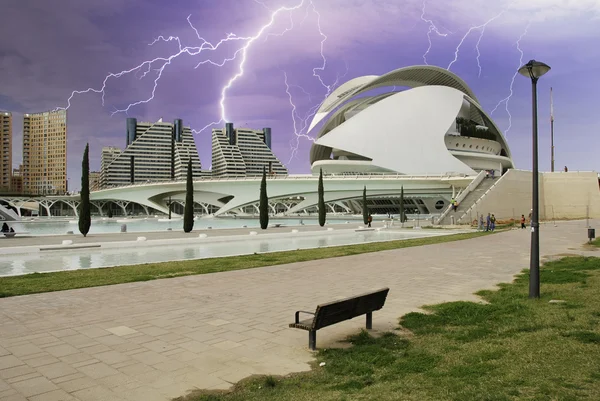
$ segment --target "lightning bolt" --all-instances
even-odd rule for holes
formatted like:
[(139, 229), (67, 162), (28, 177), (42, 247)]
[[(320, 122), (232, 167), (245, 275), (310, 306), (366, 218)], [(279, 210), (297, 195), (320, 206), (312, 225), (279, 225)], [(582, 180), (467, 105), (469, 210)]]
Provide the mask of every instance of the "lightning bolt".
[(441, 37), (445, 37), (448, 35), (445, 33), (441, 33), (431, 19), (425, 19), (425, 12), (426, 4), (427, 3), (423, 2), (422, 13), (420, 19), (425, 22), (429, 24), (427, 35), (428, 43), (428, 47), (426, 51), (422, 56), (425, 64), (429, 65), (427, 61), (427, 57), (432, 47), (431, 33), (434, 32)]
[[(210, 126), (228, 121), (225, 106), (227, 92), (232, 87), (234, 83), (244, 75), (244, 68), (247, 60), (248, 50), (268, 29), (272, 27), (279, 15), (286, 12), (292, 12), (301, 8), (306, 4), (307, 0), (300, 0), (296, 5), (288, 7), (284, 6), (272, 11), (269, 21), (258, 29), (255, 35), (247, 37), (238, 36), (232, 33), (214, 44), (202, 37), (192, 23), (189, 15), (187, 20), (200, 42), (200, 46), (184, 46), (180, 38), (176, 36), (159, 36), (148, 45), (152, 46), (159, 42), (175, 42), (177, 46), (177, 51), (166, 57), (157, 57), (143, 62), (129, 69), (114, 73), (109, 73), (104, 79), (100, 87), (90, 87), (84, 90), (74, 90), (68, 98), (65, 107), (57, 107), (57, 109), (67, 109), (71, 107), (72, 101), (76, 95), (91, 93), (101, 94), (102, 106), (105, 106), (105, 98), (108, 81), (132, 74), (140, 79), (144, 79), (154, 71), (155, 75), (151, 92), (147, 98), (128, 104), (126, 108), (112, 110), (111, 116), (117, 113), (126, 113), (134, 107), (151, 102), (154, 98), (161, 78), (166, 68), (177, 58), (184, 55), (197, 56), (205, 52), (213, 52), (221, 47), (225, 43), (230, 42), (241, 41), (245, 44), (235, 51), (233, 55), (219, 62), (208, 59), (199, 62), (195, 68), (205, 64), (209, 64), (220, 67), (229, 62), (240, 59), (237, 72), (230, 78), (222, 89), (219, 103), (220, 109), (220, 119), (207, 125), (199, 130), (193, 130), (194, 133), (200, 133)], [(293, 28), (287, 28), (283, 33), (271, 35), (281, 36)], [(312, 0), (308, 0), (313, 8)], [(255, 1), (260, 4), (265, 5), (257, 0)], [(294, 22), (290, 15), (290, 21)]]
[(520, 54), (519, 63), (512, 77), (511, 82), (509, 88), (509, 95), (503, 99), (499, 101), (490, 114), (491, 116), (497, 110), (499, 106), (503, 103), (505, 104), (505, 109), (508, 115), (509, 119), (509, 123), (507, 128), (504, 133), (507, 134), (512, 126), (512, 116), (509, 109), (509, 102), (513, 94), (513, 88), (514, 82), (518, 73), (518, 69), (523, 65), (523, 61), (524, 53), (520, 46), (521, 41), (527, 34), (531, 24), (530, 20), (522, 33), (516, 42), (516, 47)]
[[(471, 32), (478, 29), (483, 31), (486, 26), (501, 16), (507, 11), (505, 9), (495, 16), (491, 18), (483, 24), (477, 26), (473, 26), (469, 28), (469, 29), (462, 38), (456, 48), (454, 55), (454, 59), (448, 64), (447, 70), (450, 70), (453, 64), (458, 60), (460, 49), (464, 42)], [(481, 32), (480, 37), (477, 43), (478, 56), (477, 58), (479, 66), (479, 51), (478, 46), (482, 36), (483, 36), (483, 32)], [(480, 71), (481, 73), (481, 66)]]

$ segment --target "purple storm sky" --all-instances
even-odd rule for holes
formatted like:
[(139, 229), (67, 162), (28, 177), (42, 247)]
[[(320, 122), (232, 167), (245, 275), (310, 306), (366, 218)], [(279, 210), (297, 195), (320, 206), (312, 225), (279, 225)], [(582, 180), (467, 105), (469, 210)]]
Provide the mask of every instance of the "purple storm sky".
[[(22, 113), (66, 107), (73, 91), (102, 88), (106, 75), (136, 68), (146, 60), (159, 59), (127, 74), (107, 79), (104, 95), (91, 91), (71, 97), (68, 119), (68, 170), (72, 188), (79, 187), (81, 154), (86, 142), (90, 143), (92, 169), (99, 169), (101, 147), (125, 145), (125, 117), (146, 121), (182, 119), (196, 131), (221, 118), (220, 101), (222, 89), (239, 71), (244, 52), (238, 50), (247, 45), (243, 75), (236, 79), (226, 93), (225, 116), (237, 126), (273, 127), (273, 150), (293, 174), (309, 172), (308, 153), (311, 141), (300, 137), (296, 154), (292, 106), (286, 91), (285, 74), (296, 111), (296, 128), (300, 129), (304, 117), (335, 85), (360, 75), (380, 75), (397, 68), (426, 63), (445, 68), (456, 58), (450, 69), (466, 81), (474, 91), (486, 111), (490, 112), (504, 99), (492, 116), (507, 136), (517, 168), (531, 169), (531, 81), (517, 74), (511, 89), (511, 82), (519, 64), (535, 59), (548, 63), (553, 69), (539, 81), (540, 169), (550, 169), (550, 86), (554, 92), (556, 169), (568, 166), (570, 170), (598, 170), (600, 143), (598, 115), (600, 48), (599, 0), (426, 0), (264, 0), (114, 0), (92, 1), (70, 0), (3, 0), (0, 30), (0, 108), (14, 112), (14, 167), (22, 160)], [(199, 47), (203, 42), (200, 36), (214, 45), (231, 33), (246, 39), (230, 40), (213, 51), (206, 49), (195, 55), (180, 52), (178, 41), (167, 39), (177, 35), (182, 46)], [(211, 165), (210, 127), (195, 136), (203, 168)], [(276, 13), (272, 25), (249, 43), (270, 20), (274, 10), (283, 6), (298, 9)], [(157, 84), (152, 100), (130, 107), (127, 113), (112, 113), (152, 97), (155, 80)], [(165, 39), (149, 45), (161, 35)]]

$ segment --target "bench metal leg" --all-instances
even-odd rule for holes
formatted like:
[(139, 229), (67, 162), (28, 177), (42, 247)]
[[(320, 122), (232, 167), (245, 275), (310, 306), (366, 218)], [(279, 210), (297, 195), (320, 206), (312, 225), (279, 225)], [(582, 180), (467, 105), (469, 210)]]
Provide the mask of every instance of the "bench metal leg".
[(372, 312), (370, 312), (366, 314), (366, 329), (371, 330), (372, 328)]
[(316, 350), (316, 331), (312, 330), (310, 331), (309, 332), (309, 346), (310, 350)]

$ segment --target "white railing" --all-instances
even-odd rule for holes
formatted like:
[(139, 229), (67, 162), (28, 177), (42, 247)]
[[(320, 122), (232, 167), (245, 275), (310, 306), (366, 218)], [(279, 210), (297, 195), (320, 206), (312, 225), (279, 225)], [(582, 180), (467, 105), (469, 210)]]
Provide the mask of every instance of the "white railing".
[(463, 213), (459, 219), (457, 219), (457, 223), (462, 221), (467, 215), (468, 213), (470, 216), (470, 213), (485, 196), (490, 193), (493, 189), (507, 174), (505, 174), (501, 176), (501, 177), (494, 181), (494, 183), (483, 193), (481, 197), (480, 197)]
[[(485, 171), (481, 171), (469, 185), (457, 196), (456, 201), (459, 205), (465, 199), (468, 194), (478, 187), (485, 177), (486, 173)], [(446, 217), (452, 208), (452, 205), (449, 206), (440, 216), (437, 220), (438, 224)]]

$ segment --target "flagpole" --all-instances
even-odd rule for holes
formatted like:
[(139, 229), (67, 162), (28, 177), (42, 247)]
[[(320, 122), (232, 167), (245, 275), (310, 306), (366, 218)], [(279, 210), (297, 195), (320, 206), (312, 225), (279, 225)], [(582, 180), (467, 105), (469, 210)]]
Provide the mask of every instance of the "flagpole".
[(555, 163), (554, 154), (554, 126), (553, 105), (553, 95), (552, 86), (550, 89), (551, 112), (551, 165), (551, 172), (554, 172)]

